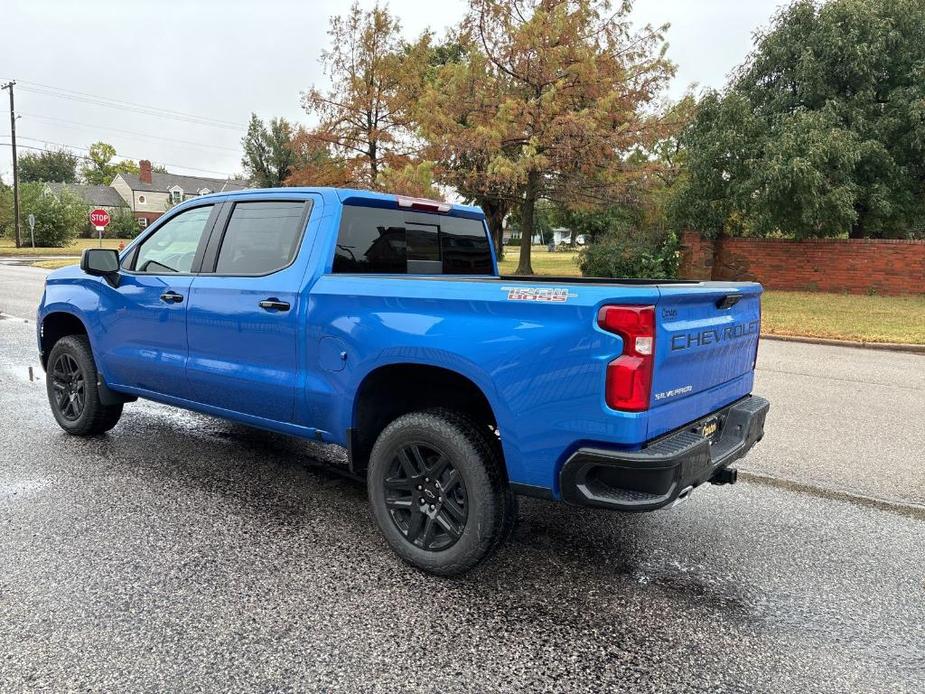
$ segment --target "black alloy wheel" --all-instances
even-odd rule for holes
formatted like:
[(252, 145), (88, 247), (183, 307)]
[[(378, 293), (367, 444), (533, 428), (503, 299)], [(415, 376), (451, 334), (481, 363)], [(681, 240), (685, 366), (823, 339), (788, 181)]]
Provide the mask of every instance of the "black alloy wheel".
[(367, 476), (369, 501), (375, 521), (387, 542), (403, 561), (429, 573), (442, 576), (458, 576), (468, 571), (492, 554), (508, 535), (516, 515), (516, 503), (505, 478), (501, 447), (487, 424), (478, 422), (467, 413), (443, 408), (434, 408), (403, 414), (388, 424), (378, 436), (369, 457)]
[(86, 401), (86, 380), (83, 373), (74, 357), (67, 353), (61, 353), (56, 360), (52, 368), (51, 377), (57, 406), (61, 416), (70, 421), (77, 421), (83, 412)]
[(123, 402), (103, 402), (101, 395), (102, 380), (97, 370), (88, 337), (83, 334), (62, 336), (51, 348), (47, 363), (46, 390), (52, 414), (60, 427), (69, 434), (79, 436), (90, 436), (104, 433), (112, 429), (120, 419), (123, 409)]
[(411, 443), (399, 449), (391, 463), (384, 481), (385, 493), (385, 504), (393, 523), (408, 542), (426, 551), (442, 551), (454, 545), (461, 537), (466, 527), (469, 506), (466, 487), (460, 472), (453, 465), (449, 457), (434, 447), (423, 443)]

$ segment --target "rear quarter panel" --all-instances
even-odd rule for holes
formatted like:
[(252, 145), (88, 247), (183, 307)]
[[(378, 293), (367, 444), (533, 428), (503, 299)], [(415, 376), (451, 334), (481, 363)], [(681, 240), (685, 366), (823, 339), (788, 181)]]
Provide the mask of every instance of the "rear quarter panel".
[(656, 287), (570, 286), (568, 300), (557, 303), (510, 299), (512, 286), (504, 280), (400, 278), (343, 274), (321, 276), (312, 289), (309, 308), (310, 340), (313, 345), (333, 341), (348, 354), (344, 366), (336, 371), (326, 349), (318, 349), (309, 370), (318, 380), (309, 387), (309, 419), (320, 422), (319, 427), (341, 437), (352, 422), (355, 392), (365, 376), (382, 365), (416, 363), (446, 368), (466, 376), (484, 391), (499, 424), (510, 481), (554, 489), (557, 466), (575, 448), (597, 440), (629, 444), (646, 440), (646, 414), (614, 413), (602, 399), (606, 364), (623, 349), (620, 338), (598, 329), (595, 318), (599, 305), (615, 296), (625, 303), (656, 304), (658, 294)]

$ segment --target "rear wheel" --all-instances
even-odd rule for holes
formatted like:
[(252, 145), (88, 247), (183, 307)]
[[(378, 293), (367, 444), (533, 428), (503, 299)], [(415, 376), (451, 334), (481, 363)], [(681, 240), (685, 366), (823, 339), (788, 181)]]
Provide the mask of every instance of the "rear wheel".
[(403, 560), (428, 572), (448, 576), (466, 572), (490, 555), (503, 538), (513, 521), (514, 506), (497, 451), (488, 438), (489, 432), (462, 414), (446, 410), (429, 410), (407, 414), (395, 420), (384, 429), (373, 448), (367, 473), (370, 502), (377, 524), (390, 545)]
[(83, 335), (72, 335), (61, 338), (54, 346), (49, 354), (46, 384), (48, 397), (55, 420), (69, 435), (88, 436), (104, 433), (116, 425), (122, 414), (123, 404), (105, 405), (100, 401), (97, 383), (98, 375), (88, 338)]

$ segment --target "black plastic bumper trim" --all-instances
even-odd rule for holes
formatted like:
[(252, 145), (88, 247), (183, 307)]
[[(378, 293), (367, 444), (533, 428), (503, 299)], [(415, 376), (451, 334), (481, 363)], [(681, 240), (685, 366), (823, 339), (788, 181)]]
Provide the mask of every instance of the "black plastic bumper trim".
[[(734, 403), (654, 440), (638, 451), (618, 451), (594, 448), (580, 448), (566, 461), (560, 473), (560, 488), (563, 499), (571, 503), (627, 511), (651, 511), (673, 503), (683, 491), (708, 481), (720, 470), (742, 457), (763, 437), (765, 419), (771, 403), (759, 396), (748, 396)], [(717, 431), (711, 438), (703, 435), (703, 426), (716, 420)]]

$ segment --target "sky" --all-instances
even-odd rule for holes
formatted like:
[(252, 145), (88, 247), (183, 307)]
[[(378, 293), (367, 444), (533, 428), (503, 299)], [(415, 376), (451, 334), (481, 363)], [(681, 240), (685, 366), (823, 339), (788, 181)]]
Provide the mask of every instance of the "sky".
[[(144, 0), (4, 0), (0, 9), (0, 82), (16, 79), (17, 140), (22, 153), (66, 144), (79, 154), (99, 139), (113, 144), (120, 155), (166, 165), (171, 172), (224, 178), (242, 171), (240, 142), (252, 111), (264, 118), (282, 115), (294, 122), (311, 124), (300, 104), (300, 93), (313, 84), (325, 84), (318, 58), (327, 44), (328, 18), (348, 9), (348, 1), (324, 0), (187, 0), (172, 3)], [(641, 25), (670, 23), (668, 55), (679, 67), (666, 97), (679, 98), (692, 86), (719, 88), (751, 49), (753, 30), (767, 23), (781, 0), (636, 0), (632, 17)], [(438, 33), (458, 23), (465, 11), (466, 0), (389, 0), (388, 5), (409, 38), (428, 28)], [(0, 175), (7, 184), (12, 179), (8, 93), (0, 91)], [(361, 0), (361, 6), (371, 7), (374, 0)]]

